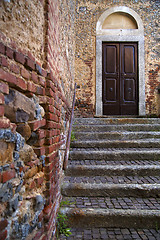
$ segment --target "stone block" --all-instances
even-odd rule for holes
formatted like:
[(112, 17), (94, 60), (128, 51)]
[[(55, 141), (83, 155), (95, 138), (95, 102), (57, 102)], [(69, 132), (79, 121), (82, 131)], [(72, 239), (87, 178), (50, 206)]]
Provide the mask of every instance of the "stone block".
[(28, 120), (32, 121), (35, 117), (36, 107), (36, 105), (33, 100), (29, 98), (17, 91), (12, 89), (11, 88), (8, 95), (5, 95), (5, 116), (6, 116), (13, 122), (27, 122)]
[(26, 141), (31, 137), (31, 130), (30, 126), (26, 123), (21, 123), (17, 125), (17, 132), (18, 132), (24, 137)]
[(6, 202), (10, 200), (13, 196), (13, 188), (11, 183), (9, 182), (7, 182), (3, 184), (1, 188), (0, 186), (0, 202)]
[(0, 164), (3, 165), (7, 163), (11, 163), (13, 160), (13, 153), (15, 145), (16, 144), (10, 143), (8, 143), (2, 140), (0, 140)]
[(29, 170), (28, 171), (27, 173), (26, 171), (25, 178), (31, 178), (36, 175), (36, 174), (38, 171), (38, 167), (34, 167)]
[(20, 153), (20, 158), (25, 164), (25, 162), (29, 162), (32, 161), (33, 157), (34, 159), (35, 154), (32, 147), (30, 145), (24, 144), (24, 147), (20, 150), (19, 155)]

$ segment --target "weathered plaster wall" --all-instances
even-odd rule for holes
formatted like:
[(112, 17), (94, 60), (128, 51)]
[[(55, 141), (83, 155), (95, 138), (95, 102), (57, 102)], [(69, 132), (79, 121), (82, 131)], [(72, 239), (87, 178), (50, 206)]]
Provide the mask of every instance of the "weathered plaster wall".
[[(74, 81), (74, 58), (73, 21), (74, 17), (68, 17), (68, 12), (71, 12), (72, 3), (47, 0), (21, 1), (1, 0), (0, 39), (0, 139), (0, 239), (22, 239), (47, 240), (52, 239), (55, 233), (56, 225), (56, 217), (61, 198), (60, 185), (63, 175), (63, 167), (64, 152), (69, 120)], [(64, 33), (61, 29), (62, 25), (65, 29)]]
[(123, 0), (107, 1), (109, 0), (101, 1), (96, 0), (94, 1), (88, 0), (86, 1), (76, 0), (76, 16), (75, 27), (76, 37), (75, 72), (75, 78), (78, 85), (77, 95), (76, 110), (76, 116), (93, 116), (95, 112), (95, 80), (96, 82), (95, 73), (95, 61), (96, 55), (95, 50), (96, 28), (96, 24), (99, 18), (104, 11), (112, 7), (117, 6), (125, 6), (130, 8), (134, 10), (141, 18), (143, 22), (144, 26), (145, 48), (145, 68), (146, 90), (146, 114), (155, 114), (159, 115), (160, 111), (159, 102), (159, 96), (157, 91), (157, 87), (159, 83), (159, 58), (160, 54), (159, 49), (160, 44), (159, 41), (159, 11), (160, 5), (159, 1), (155, 1), (147, 0), (144, 1), (140, 0)]
[(13, 45), (16, 44), (18, 48), (24, 49), (26, 54), (28, 52), (33, 54), (36, 58), (38, 60), (42, 62), (43, 60), (44, 45), (45, 31), (45, 23), (43, 7), (43, 1), (37, 0), (31, 1), (33, 0), (25, 1), (21, 0), (17, 1), (7, 0), (0, 2), (0, 20), (1, 18), (0, 31), (7, 37), (6, 41), (12, 42)]

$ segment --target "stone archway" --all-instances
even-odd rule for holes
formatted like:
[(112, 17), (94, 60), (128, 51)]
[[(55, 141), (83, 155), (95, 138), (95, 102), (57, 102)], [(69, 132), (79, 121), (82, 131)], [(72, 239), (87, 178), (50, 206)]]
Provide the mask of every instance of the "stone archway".
[[(145, 74), (144, 51), (144, 34), (143, 23), (141, 19), (137, 13), (128, 7), (121, 6), (119, 7), (114, 7), (107, 10), (101, 15), (97, 23), (96, 30), (96, 116), (103, 116), (102, 91), (102, 42), (137, 42), (138, 46), (138, 71), (139, 81), (138, 83), (139, 87), (139, 91), (138, 114), (142, 116), (145, 115)], [(133, 24), (133, 28), (127, 25), (125, 29), (122, 25), (114, 27), (114, 20), (113, 23), (113, 28), (105, 28), (106, 25), (108, 27), (106, 19), (110, 16), (115, 13), (119, 13), (129, 18)], [(123, 28), (118, 28), (122, 26)]]

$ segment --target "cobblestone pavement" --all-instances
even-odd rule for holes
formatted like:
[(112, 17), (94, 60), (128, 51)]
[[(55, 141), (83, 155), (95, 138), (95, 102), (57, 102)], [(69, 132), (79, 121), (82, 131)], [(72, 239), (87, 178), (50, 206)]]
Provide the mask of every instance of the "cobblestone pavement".
[(99, 240), (103, 239), (104, 240), (138, 240), (160, 240), (160, 230), (150, 229), (137, 229), (117, 228), (89, 228), (83, 229), (77, 228), (73, 228), (72, 230), (71, 228), (72, 235), (68, 236), (70, 237), (61, 236), (60, 239), (72, 240), (91, 240), (89, 239), (97, 240), (95, 239)]
[(64, 201), (68, 201), (69, 202), (68, 207), (70, 207), (75, 208), (73, 207), (82, 208), (95, 208), (122, 209), (134, 209), (153, 210), (160, 210), (160, 198), (144, 198), (124, 197), (116, 197), (118, 198), (112, 197), (73, 197), (71, 198), (63, 198)]
[(115, 176), (109, 177), (111, 176), (106, 176), (84, 177), (86, 176), (80, 177), (74, 177), (66, 176), (65, 178), (65, 182), (74, 183), (93, 183), (97, 184), (102, 183), (120, 184), (126, 184), (130, 183), (135, 184), (151, 184), (155, 183), (160, 184), (160, 177), (158, 176), (126, 176), (128, 177), (120, 176)]

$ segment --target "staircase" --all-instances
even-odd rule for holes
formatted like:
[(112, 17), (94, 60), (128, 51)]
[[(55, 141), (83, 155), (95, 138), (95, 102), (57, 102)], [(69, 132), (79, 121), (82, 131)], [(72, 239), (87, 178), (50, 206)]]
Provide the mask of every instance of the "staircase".
[(71, 144), (70, 158), (62, 189), (63, 200), (69, 200), (70, 204), (61, 210), (68, 215), (73, 234), (68, 239), (150, 239), (160, 239), (160, 119), (134, 118), (89, 118), (87, 119), (76, 119), (73, 128), (75, 139)]

